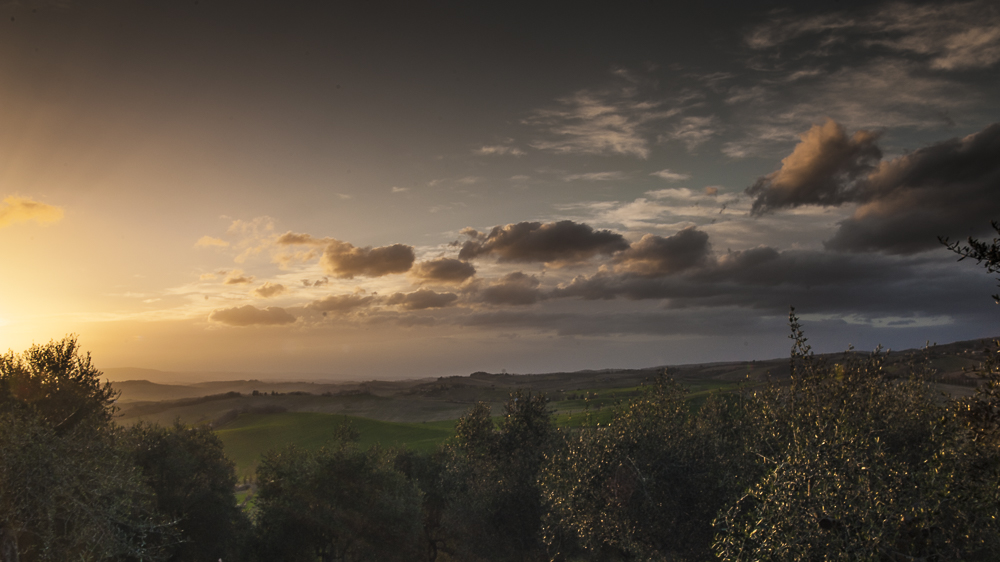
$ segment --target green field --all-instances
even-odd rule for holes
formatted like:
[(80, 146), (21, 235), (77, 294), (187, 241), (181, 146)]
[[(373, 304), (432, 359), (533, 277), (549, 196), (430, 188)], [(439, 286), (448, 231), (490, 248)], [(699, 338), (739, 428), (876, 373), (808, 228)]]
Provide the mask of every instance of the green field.
[[(291, 445), (314, 450), (327, 444), (338, 427), (347, 422), (352, 423), (360, 435), (359, 446), (367, 448), (377, 444), (385, 447), (404, 446), (415, 451), (431, 451), (454, 434), (456, 419), (416, 423), (386, 422), (358, 416), (312, 412), (285, 412), (270, 414), (245, 414), (215, 431), (224, 444), (226, 453), (236, 464), (239, 478), (252, 477), (262, 453)], [(581, 389), (578, 393), (587, 393), (590, 398), (555, 401), (551, 403), (554, 423), (559, 427), (570, 428), (596, 424), (606, 425), (612, 421), (615, 403), (623, 403), (638, 394), (638, 386), (618, 389)], [(735, 388), (733, 383), (709, 383), (697, 386), (687, 397), (693, 408), (700, 407), (710, 392)], [(502, 414), (502, 408), (494, 408), (493, 414)]]
[(224, 444), (226, 453), (237, 465), (237, 475), (241, 478), (252, 476), (262, 453), (274, 449), (280, 449), (292, 445), (308, 449), (317, 449), (327, 444), (337, 428), (346, 422), (352, 423), (360, 432), (360, 447), (369, 447), (376, 444), (384, 446), (404, 445), (413, 450), (422, 451), (432, 450), (454, 433), (454, 420), (420, 423), (402, 423), (386, 422), (357, 417), (308, 412), (271, 414), (245, 414), (216, 432)]

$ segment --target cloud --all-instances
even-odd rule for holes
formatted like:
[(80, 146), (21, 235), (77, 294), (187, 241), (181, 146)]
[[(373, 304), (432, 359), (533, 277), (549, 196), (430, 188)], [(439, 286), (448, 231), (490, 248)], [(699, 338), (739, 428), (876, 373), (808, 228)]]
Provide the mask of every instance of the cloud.
[(673, 232), (691, 225), (715, 221), (724, 213), (730, 218), (743, 215), (749, 208), (749, 201), (745, 196), (734, 194), (712, 194), (703, 190), (697, 191), (687, 188), (666, 188), (645, 192), (646, 196), (630, 201), (585, 201), (561, 205), (556, 208), (566, 213), (568, 218), (606, 227), (623, 228), (630, 231), (648, 232), (652, 229), (659, 231)]
[(506, 275), (482, 289), (479, 293), (479, 299), (485, 303), (495, 305), (532, 305), (545, 296), (539, 289), (540, 282), (537, 277), (519, 272), (514, 272)]
[(996, 123), (975, 134), (938, 143), (883, 163), (866, 177), (855, 199), (861, 203), (851, 217), (841, 222), (835, 235), (824, 244), (828, 249), (853, 252), (880, 251), (893, 254), (906, 254), (940, 248), (937, 236), (960, 236), (978, 235), (989, 230), (989, 223), (1000, 215), (1000, 123)]
[(717, 120), (715, 116), (690, 116), (684, 118), (673, 128), (671, 132), (661, 135), (660, 140), (676, 140), (684, 143), (690, 152), (717, 134), (718, 130)]
[(237, 269), (237, 270), (230, 271), (224, 281), (224, 284), (228, 285), (243, 284), (247, 284), (253, 282), (255, 276), (245, 276), (242, 271)]
[(841, 127), (829, 120), (825, 125), (813, 127), (783, 164), (781, 169), (758, 180), (746, 193), (757, 196), (751, 210), (756, 216), (775, 209), (805, 205), (838, 206), (849, 203), (858, 205), (852, 215), (840, 222), (835, 235), (824, 243), (826, 248), (837, 251), (906, 254), (939, 248), (938, 236), (969, 236), (986, 232), (990, 222), (1000, 214), (1000, 123), (991, 125), (978, 133), (937, 143), (888, 161), (879, 162), (881, 155), (872, 133), (860, 131), (849, 139)]
[(664, 169), (659, 171), (651, 173), (650, 175), (658, 177), (669, 182), (675, 182), (685, 180), (691, 178), (690, 174), (678, 173), (673, 172), (668, 169)]
[(448, 283), (461, 283), (474, 276), (477, 271), (474, 266), (464, 261), (450, 258), (440, 258), (419, 263), (411, 270), (410, 274), (423, 282)]
[(209, 315), (209, 320), (231, 326), (278, 325), (294, 323), (297, 319), (282, 308), (276, 307), (268, 307), (262, 310), (250, 305), (216, 310)]
[(321, 256), (322, 252), (321, 248), (311, 248), (307, 250), (283, 251), (275, 252), (272, 257), (272, 261), (277, 264), (283, 269), (287, 269), (293, 264), (311, 261)]
[(195, 244), (196, 247), (228, 247), (230, 244), (226, 241), (206, 235), (200, 238)]
[(253, 290), (253, 296), (260, 298), (270, 298), (284, 293), (288, 290), (284, 285), (278, 284), (274, 284), (270, 282), (266, 282), (259, 287), (258, 287)]
[(693, 227), (688, 227), (667, 238), (649, 234), (644, 235), (641, 240), (615, 256), (614, 260), (616, 272), (629, 273), (645, 277), (658, 277), (675, 274), (693, 268), (706, 262), (710, 249), (708, 234)]
[(410, 188), (393, 186), (391, 189), (391, 193), (395, 194), (402, 193), (406, 192), (410, 190)]
[(526, 154), (524, 151), (516, 147), (501, 145), (493, 145), (489, 146), (484, 146), (478, 149), (474, 150), (474, 153), (481, 155), (501, 155), (522, 156)]
[(402, 293), (396, 293), (390, 296), (385, 302), (390, 305), (397, 305), (406, 310), (419, 310), (433, 308), (441, 308), (449, 306), (458, 299), (458, 295), (451, 293), (439, 293), (426, 289), (421, 289), (414, 292), (406, 294)]
[(747, 45), (756, 50), (785, 48), (816, 55), (829, 55), (858, 46), (885, 49), (901, 54), (919, 55), (928, 68), (939, 70), (955, 70), (987, 68), (1000, 61), (1000, 12), (995, 3), (988, 0), (978, 0), (969, 2), (915, 5), (899, 3), (890, 3), (862, 14), (850, 15), (839, 13), (807, 17), (794, 16), (774, 18), (766, 24), (754, 28), (746, 37)]
[(559, 100), (556, 108), (539, 110), (525, 120), (526, 124), (537, 126), (545, 132), (548, 138), (537, 140), (531, 144), (532, 148), (560, 153), (601, 154), (618, 154), (646, 159), (649, 155), (649, 129), (653, 123), (677, 114), (679, 109), (662, 109), (660, 102), (640, 100), (634, 84), (630, 83), (623, 87), (597, 91), (584, 90)]
[(747, 194), (755, 197), (751, 213), (758, 216), (774, 209), (800, 206), (805, 204), (838, 205), (850, 200), (855, 196), (852, 192), (856, 187), (857, 181), (874, 168), (882, 154), (876, 143), (879, 134), (859, 129), (852, 137), (848, 137), (843, 127), (828, 119), (824, 125), (815, 125), (806, 133), (801, 136), (801, 141), (789, 156), (782, 160), (782, 168), (758, 179), (754, 184), (746, 189)]
[(377, 300), (372, 296), (363, 296), (356, 294), (345, 294), (343, 295), (332, 295), (310, 303), (306, 308), (319, 312), (330, 312), (338, 314), (346, 314), (357, 309), (366, 307), (372, 304)]
[(758, 77), (755, 84), (734, 86), (730, 91), (733, 113), (729, 120), (744, 131), (740, 138), (728, 139), (722, 151), (732, 157), (760, 156), (771, 157), (786, 150), (785, 143), (808, 124), (829, 117), (850, 129), (866, 128), (891, 129), (902, 127), (929, 129), (979, 124), (968, 119), (993, 114), (995, 91), (990, 70), (997, 66), (995, 56), (983, 57), (984, 52), (1000, 53), (1000, 8), (990, 1), (917, 5), (892, 3), (876, 8), (813, 16), (773, 14), (751, 32), (746, 43), (754, 50), (747, 62), (749, 75)]
[(709, 308), (737, 308), (779, 315), (786, 313), (790, 305), (813, 314), (828, 314), (866, 318), (901, 316), (912, 319), (945, 318), (964, 308), (975, 307), (975, 298), (987, 293), (989, 283), (954, 267), (949, 258), (899, 257), (793, 250), (780, 251), (763, 246), (738, 252), (730, 252), (677, 275), (654, 277), (604, 270), (590, 276), (581, 275), (549, 292), (549, 299), (574, 298), (595, 301), (623, 298), (630, 301), (659, 300), (667, 309), (699, 311)]
[(280, 246), (297, 245), (305, 245), (322, 246), (334, 241), (334, 239), (328, 238), (316, 238), (308, 234), (302, 233), (296, 233), (289, 231), (277, 237), (275, 243)]
[(57, 222), (63, 218), (64, 212), (62, 208), (35, 201), (27, 198), (15, 196), (7, 196), (0, 205), (0, 228), (34, 220), (37, 224), (45, 224)]
[(551, 332), (561, 336), (598, 336), (642, 334), (659, 336), (678, 335), (689, 337), (695, 335), (734, 335), (741, 336), (750, 333), (759, 333), (764, 325), (770, 328), (768, 319), (763, 318), (756, 312), (748, 314), (737, 309), (701, 310), (692, 314), (679, 314), (675, 311), (616, 312), (593, 315), (574, 313), (560, 313), (525, 311), (484, 311), (461, 318), (459, 324), (474, 327), (481, 327), (529, 330), (535, 332)]
[(411, 268), (415, 260), (415, 254), (412, 246), (397, 244), (381, 247), (356, 247), (349, 243), (334, 240), (327, 245), (320, 261), (327, 273), (338, 278), (350, 279), (356, 276), (378, 277), (398, 273), (405, 273)]
[(230, 225), (227, 232), (232, 235), (239, 236), (239, 241), (235, 244), (235, 248), (243, 250), (233, 259), (237, 263), (243, 263), (248, 259), (272, 247), (274, 243), (274, 219), (268, 216), (261, 216), (248, 220), (234, 220)]
[(586, 224), (566, 220), (552, 223), (526, 222), (495, 227), (488, 233), (480, 233), (472, 229), (462, 230), (470, 239), (462, 245), (459, 255), (460, 259), (467, 260), (495, 254), (500, 262), (519, 262), (570, 263), (583, 261), (597, 255), (609, 255), (627, 248), (629, 243), (619, 234), (608, 230), (595, 230)]
[(690, 200), (699, 198), (699, 194), (697, 194), (688, 188), (665, 188), (646, 192), (647, 196), (653, 199), (667, 199)]
[(622, 180), (627, 177), (623, 172), (617, 171), (611, 171), (609, 172), (598, 172), (577, 174), (567, 175), (564, 179), (564, 181), (584, 180), (587, 181), (609, 181)]

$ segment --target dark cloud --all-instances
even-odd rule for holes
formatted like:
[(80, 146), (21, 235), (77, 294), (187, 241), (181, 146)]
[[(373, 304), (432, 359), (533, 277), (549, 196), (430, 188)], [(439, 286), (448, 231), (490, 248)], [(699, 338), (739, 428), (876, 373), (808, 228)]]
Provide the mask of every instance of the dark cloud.
[(644, 277), (628, 273), (616, 273), (605, 270), (591, 276), (580, 276), (550, 292), (549, 298), (580, 298), (586, 300), (608, 300), (620, 297), (629, 300), (662, 300), (665, 307), (672, 309), (693, 309), (727, 307), (742, 307), (779, 315), (793, 305), (811, 313), (854, 315), (859, 317), (894, 316), (909, 318), (952, 315), (955, 310), (974, 308), (990, 288), (989, 278), (978, 279), (970, 272), (956, 270), (947, 256), (894, 258), (869, 254), (851, 254), (814, 251), (777, 251), (767, 246), (739, 252), (732, 252), (682, 274), (666, 277)]
[(545, 296), (539, 289), (540, 282), (537, 277), (519, 272), (514, 272), (504, 276), (499, 280), (487, 286), (480, 291), (479, 297), (482, 302), (495, 305), (532, 305)]
[(424, 282), (447, 283), (461, 283), (474, 276), (476, 272), (475, 267), (464, 261), (447, 257), (418, 263), (411, 271), (411, 275)]
[(990, 221), (1000, 216), (1000, 124), (994, 124), (975, 134), (938, 143), (874, 166), (881, 155), (871, 134), (859, 130), (850, 140), (838, 125), (829, 120), (825, 125), (811, 129), (778, 171), (759, 179), (746, 193), (757, 196), (751, 212), (759, 215), (765, 211), (808, 204), (831, 206), (854, 203), (859, 205), (851, 217), (841, 222), (835, 235), (824, 244), (828, 249), (852, 252), (883, 252), (891, 254), (910, 254), (941, 247), (936, 237), (977, 235), (987, 231)]
[(261, 298), (268, 298), (280, 295), (288, 290), (284, 285), (265, 282), (265, 283), (253, 291), (254, 296)]
[(319, 279), (315, 281), (312, 281), (308, 279), (302, 279), (303, 286), (308, 287), (318, 287), (323, 286), (329, 283), (329, 279), (325, 276), (323, 279)]
[[(963, 2), (931, 3), (920, 5), (892, 3), (873, 7), (861, 13), (838, 12), (822, 15), (772, 17), (765, 24), (755, 27), (746, 37), (747, 44), (754, 50), (780, 48), (796, 51), (795, 56), (829, 56), (863, 48), (878, 49), (883, 56), (888, 53), (915, 58), (934, 70), (958, 70), (988, 68), (1000, 61), (1000, 35), (996, 31), (1000, 23), (1000, 11), (991, 0), (974, 0)], [(781, 61), (792, 57), (774, 56), (776, 60)]]
[(708, 234), (690, 226), (667, 238), (649, 234), (644, 235), (640, 241), (614, 257), (615, 270), (647, 277), (658, 277), (677, 273), (694, 267), (704, 263), (708, 256), (710, 247)]
[(875, 143), (878, 137), (877, 133), (861, 130), (848, 137), (844, 128), (828, 119), (825, 124), (813, 126), (808, 132), (801, 136), (801, 141), (789, 156), (782, 160), (782, 168), (758, 179), (753, 185), (746, 189), (746, 193), (755, 197), (750, 214), (758, 216), (774, 209), (796, 207), (802, 205), (837, 205), (856, 199), (857, 181), (873, 170), (883, 154)]
[(375, 302), (375, 297), (371, 296), (364, 296), (353, 294), (347, 294), (343, 295), (333, 295), (311, 302), (306, 308), (320, 312), (330, 312), (338, 314), (345, 314), (357, 309), (366, 307)]
[(405, 310), (419, 310), (433, 308), (441, 308), (449, 306), (458, 299), (458, 295), (451, 293), (439, 293), (426, 289), (422, 289), (408, 294), (400, 293), (395, 293), (386, 300), (386, 303), (390, 305), (399, 305)]
[[(279, 236), (274, 242), (279, 246), (324, 246), (320, 262), (328, 273), (338, 278), (349, 279), (359, 276), (376, 277), (409, 271), (416, 259), (412, 246), (401, 244), (373, 248), (369, 247), (359, 248), (349, 243), (330, 238), (318, 238), (302, 233), (294, 233), (289, 231)], [(282, 253), (275, 256), (275, 261), (285, 265), (299, 261), (307, 261), (316, 257), (318, 249), (291, 253)]]
[[(714, 310), (700, 310), (696, 313), (680, 314), (672, 311), (622, 312), (598, 314), (499, 311), (477, 313), (462, 318), (457, 322), (464, 326), (531, 330), (544, 333), (553, 332), (560, 336), (595, 336), (644, 334), (661, 336), (668, 335), (744, 335), (759, 330), (761, 325), (769, 322), (757, 313), (748, 313), (735, 308)], [(782, 315), (782, 322), (787, 312), (787, 308)]]
[(381, 247), (368, 247), (360, 248), (348, 243), (334, 240), (327, 245), (321, 259), (321, 263), (327, 272), (335, 277), (348, 279), (358, 276), (378, 277), (391, 274), (408, 272), (416, 259), (412, 246), (397, 244)]
[(216, 310), (209, 315), (209, 320), (231, 326), (278, 325), (294, 323), (297, 319), (282, 308), (276, 307), (268, 307), (262, 310), (250, 305)]
[(462, 245), (458, 258), (466, 260), (495, 254), (500, 262), (522, 262), (569, 263), (582, 261), (599, 254), (608, 255), (628, 248), (628, 243), (620, 234), (607, 230), (595, 230), (586, 224), (566, 220), (552, 223), (526, 222), (494, 227), (488, 234), (469, 229), (462, 232), (471, 238)]
[(838, 232), (824, 244), (831, 250), (855, 252), (880, 251), (892, 254), (907, 254), (939, 248), (938, 236), (959, 236), (980, 235), (988, 230), (990, 221), (1000, 217), (1000, 123), (991, 125), (979, 133), (960, 139), (953, 139), (920, 149), (883, 164), (866, 179), (860, 205), (851, 217), (840, 223)]

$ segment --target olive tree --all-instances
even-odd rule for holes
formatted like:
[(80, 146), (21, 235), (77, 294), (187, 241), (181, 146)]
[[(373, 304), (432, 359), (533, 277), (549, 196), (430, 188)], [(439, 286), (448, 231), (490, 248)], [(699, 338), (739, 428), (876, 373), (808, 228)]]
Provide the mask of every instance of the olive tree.
[(364, 452), (345, 440), (314, 452), (294, 447), (265, 453), (257, 470), (256, 523), (259, 535), (258, 556), (263, 560), (310, 561), (319, 559), (325, 562), (375, 560), (417, 560), (422, 552), (421, 529), (421, 491), (393, 466), (391, 455), (377, 448)]
[(236, 476), (234, 463), (226, 457), (221, 440), (207, 427), (189, 427), (176, 422), (167, 427), (145, 423), (136, 424), (127, 432), (129, 448), (145, 482), (154, 493), (156, 508), (173, 522), (173, 528), (169, 530), (180, 535), (167, 548), (170, 561), (205, 560), (232, 560), (238, 557), (251, 529), (249, 519), (237, 503), (235, 495)]
[(793, 365), (791, 384), (752, 390), (746, 398), (746, 427), (753, 433), (746, 445), (759, 456), (763, 474), (744, 494), (717, 518), (716, 554), (723, 560), (885, 560), (992, 559), (1000, 544), (995, 509), (981, 497), (995, 471), (974, 458), (964, 435), (919, 368), (912, 368), (902, 377), (895, 377), (885, 367), (886, 354), (877, 350), (865, 358), (847, 354), (841, 363), (831, 364), (814, 359), (795, 317), (792, 313)]
[(533, 394), (516, 391), (510, 395), (498, 420), (492, 419), (490, 405), (479, 403), (457, 422), (455, 439), (451, 444), (451, 467), (457, 487), (452, 493), (450, 519), (455, 523), (457, 534), (454, 548), (463, 559), (504, 560), (532, 560), (545, 555), (540, 531), (543, 509), (538, 477), (545, 456), (553, 446), (555, 433), (547, 398), (542, 394)]
[(673, 559), (697, 560), (711, 557), (710, 547), (714, 532), (711, 522), (715, 514), (744, 487), (751, 474), (742, 463), (737, 402), (715, 394), (695, 413), (691, 413), (686, 390), (664, 373), (642, 389), (639, 397), (617, 407), (609, 425), (585, 427), (564, 434), (563, 446), (552, 453), (542, 469), (541, 482), (547, 513), (545, 520), (546, 539), (552, 552), (561, 558), (632, 559), (654, 560)]
[[(965, 246), (958, 242), (951, 242), (947, 237), (939, 237), (940, 241), (950, 250), (960, 256), (958, 262), (967, 259), (974, 259), (976, 263), (984, 266), (989, 273), (994, 273), (1000, 271), (1000, 238), (995, 238), (989, 243), (969, 237)], [(992, 221), (991, 226), (1000, 235), (1000, 222)], [(992, 296), (996, 302), (1000, 305), (1000, 293)]]
[(153, 560), (162, 559), (161, 539), (169, 539), (169, 526), (155, 511), (152, 494), (143, 484), (122, 437), (122, 431), (111, 422), (116, 394), (108, 383), (101, 384), (100, 373), (91, 363), (89, 355), (80, 353), (75, 336), (35, 346), (20, 354), (10, 352), (0, 357), (0, 561), (140, 559)]

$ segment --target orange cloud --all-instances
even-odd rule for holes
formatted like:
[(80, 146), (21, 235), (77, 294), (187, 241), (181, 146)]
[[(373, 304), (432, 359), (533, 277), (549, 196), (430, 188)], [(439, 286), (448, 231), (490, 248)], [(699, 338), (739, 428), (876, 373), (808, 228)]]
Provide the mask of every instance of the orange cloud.
[(250, 283), (254, 280), (254, 276), (244, 276), (242, 270), (236, 270), (229, 272), (223, 283), (227, 285), (242, 284), (246, 284)]
[(274, 325), (280, 325), (294, 323), (297, 319), (282, 308), (276, 307), (268, 307), (262, 310), (250, 305), (246, 306), (215, 310), (209, 316), (209, 320), (231, 326)]
[(196, 247), (227, 247), (231, 244), (223, 240), (206, 235), (200, 238), (195, 244)]
[(42, 203), (26, 198), (15, 196), (7, 196), (0, 205), (0, 228), (24, 222), (33, 221), (39, 224), (55, 223), (63, 218), (64, 212), (62, 208)]
[(758, 179), (751, 187), (746, 189), (747, 195), (756, 196), (750, 213), (757, 215), (779, 208), (813, 204), (818, 205), (839, 205), (854, 198), (855, 183), (873, 170), (883, 155), (876, 143), (879, 133), (859, 129), (849, 138), (842, 126), (829, 119), (822, 125), (816, 125), (800, 137), (801, 141), (789, 156), (783, 159), (781, 169)]
[(266, 281), (264, 284), (253, 290), (253, 295), (259, 298), (268, 298), (280, 295), (287, 290), (285, 286), (280, 284), (274, 284)]
[(317, 238), (305, 233), (296, 233), (289, 231), (277, 237), (275, 243), (282, 246), (295, 245), (325, 245), (335, 240), (328, 238)]

